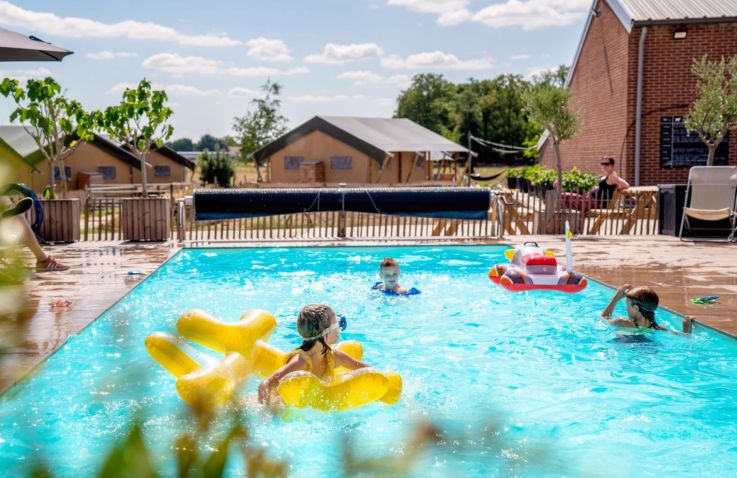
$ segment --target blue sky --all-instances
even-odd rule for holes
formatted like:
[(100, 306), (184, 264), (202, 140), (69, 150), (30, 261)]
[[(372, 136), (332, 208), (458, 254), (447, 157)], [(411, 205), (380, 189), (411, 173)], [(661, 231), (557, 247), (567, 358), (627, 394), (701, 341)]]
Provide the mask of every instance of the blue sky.
[[(76, 52), (60, 63), (4, 63), (0, 69), (3, 76), (32, 77), (51, 75), (63, 85), (70, 97), (78, 99), (88, 108), (100, 108), (117, 102), (123, 88), (145, 77), (168, 91), (174, 112), (175, 137), (231, 134), (232, 117), (246, 113), (250, 101), (269, 76), (283, 85), (283, 112), (293, 127), (318, 114), (390, 117), (396, 106), (396, 98), (414, 73), (426, 72), (443, 73), (449, 80), (462, 81), (468, 78), (491, 78), (502, 73), (528, 74), (572, 61), (591, 0), (211, 0), (207, 2), (188, 0), (68, 1), (48, 0), (0, 1), (0, 26), (35, 36)], [(0, 123), (6, 123), (11, 106), (4, 98), (0, 110)]]

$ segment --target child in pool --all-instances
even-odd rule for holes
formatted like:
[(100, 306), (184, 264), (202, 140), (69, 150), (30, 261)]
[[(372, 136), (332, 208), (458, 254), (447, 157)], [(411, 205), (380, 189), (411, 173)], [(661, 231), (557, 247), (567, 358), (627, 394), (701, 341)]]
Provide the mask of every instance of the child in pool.
[(388, 257), (381, 261), (379, 274), (382, 281), (376, 283), (373, 288), (378, 290), (394, 292), (396, 294), (403, 295), (408, 293), (408, 291), (399, 285), (398, 280), (401, 273), (398, 263), (394, 258)]
[[(655, 317), (655, 312), (659, 303), (659, 298), (656, 292), (649, 287), (633, 287), (630, 285), (624, 285), (618, 289), (603, 312), (601, 317), (609, 323), (616, 326), (625, 328), (644, 329), (668, 330), (656, 322)], [(617, 303), (624, 298), (626, 298), (627, 318), (612, 318), (613, 311)]]
[(345, 318), (339, 319), (331, 308), (323, 304), (311, 304), (303, 307), (297, 318), (297, 330), (303, 340), (302, 344), (288, 355), (285, 365), (276, 371), (258, 386), (258, 399), (260, 403), (270, 404), (274, 389), (287, 374), (297, 371), (308, 371), (320, 378), (329, 378), (333, 376), (335, 368), (342, 367), (353, 370), (370, 366), (352, 358), (346, 354), (330, 347), (339, 341), (339, 331), (345, 328)]

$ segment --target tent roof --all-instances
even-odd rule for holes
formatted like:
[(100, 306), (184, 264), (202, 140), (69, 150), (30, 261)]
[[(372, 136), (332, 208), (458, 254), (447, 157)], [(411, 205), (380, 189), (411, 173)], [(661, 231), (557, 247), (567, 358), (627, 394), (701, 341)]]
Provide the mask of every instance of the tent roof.
[(379, 161), (396, 152), (467, 152), (467, 149), (408, 119), (402, 118), (375, 118), (340, 116), (316, 116), (252, 154), (259, 162), (312, 131), (319, 130), (343, 142), (352, 146)]

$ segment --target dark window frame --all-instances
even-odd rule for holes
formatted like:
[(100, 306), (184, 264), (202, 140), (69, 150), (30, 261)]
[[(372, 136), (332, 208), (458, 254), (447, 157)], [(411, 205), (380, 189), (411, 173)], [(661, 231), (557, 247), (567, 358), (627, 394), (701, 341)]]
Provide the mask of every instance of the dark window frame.
[[(64, 166), (64, 170), (66, 174), (66, 178), (67, 182), (71, 182), (72, 180), (72, 170), (71, 166)], [(59, 166), (54, 166), (54, 180), (57, 181), (61, 181), (61, 170)]]
[[(154, 176), (157, 177), (171, 177), (172, 175), (171, 171), (171, 167), (168, 165), (155, 165), (154, 168)], [(161, 171), (165, 171), (167, 173), (165, 174), (161, 173)]]
[(330, 166), (331, 170), (353, 170), (352, 163), (352, 156), (348, 155), (336, 155), (330, 157)]
[(304, 156), (283, 156), (283, 162), (284, 170), (289, 171), (297, 171), (301, 169), (301, 165), (304, 161)]
[(98, 166), (97, 171), (98, 173), (102, 174), (103, 180), (115, 180), (117, 175), (117, 170), (116, 166)]

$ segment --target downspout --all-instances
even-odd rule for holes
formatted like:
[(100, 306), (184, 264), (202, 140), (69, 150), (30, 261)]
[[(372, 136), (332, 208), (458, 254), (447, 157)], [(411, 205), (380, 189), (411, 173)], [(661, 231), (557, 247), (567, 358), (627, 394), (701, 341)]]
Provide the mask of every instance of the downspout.
[(644, 71), (644, 49), (647, 30), (647, 26), (642, 27), (638, 48), (638, 62), (636, 100), (636, 121), (635, 144), (634, 186), (640, 186), (641, 156), (641, 138), (642, 120), (641, 122), (642, 106), (643, 78)]

